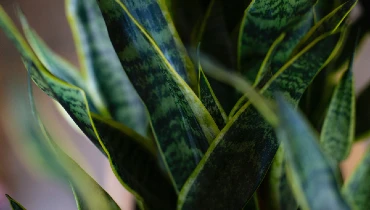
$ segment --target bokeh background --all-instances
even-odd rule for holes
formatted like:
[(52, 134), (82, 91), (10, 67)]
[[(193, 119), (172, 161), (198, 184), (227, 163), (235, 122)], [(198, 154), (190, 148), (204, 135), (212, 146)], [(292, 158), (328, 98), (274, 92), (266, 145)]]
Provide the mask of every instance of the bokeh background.
[[(18, 53), (0, 30), (0, 210), (6, 210), (10, 208), (4, 194), (7, 193), (31, 210), (51, 209), (55, 210), (76, 209), (74, 200), (69, 187), (58, 182), (47, 176), (40, 176), (40, 172), (35, 171), (25, 166), (15, 154), (11, 138), (4, 128), (8, 124), (7, 112), (12, 108), (8, 100), (9, 88), (23, 88), (26, 92), (27, 75)], [(97, 149), (93, 147), (85, 137), (81, 135), (68, 124), (56, 109), (54, 103), (42, 92), (35, 88), (38, 109), (42, 111), (42, 117), (51, 133), (63, 140), (59, 143), (79, 164), (97, 180), (123, 208), (129, 209), (132, 204), (130, 196), (120, 185), (112, 173), (107, 162)], [(15, 14), (16, 6), (20, 6), (32, 26), (51, 48), (76, 65), (78, 64), (72, 37), (64, 12), (64, 0), (0, 0), (1, 4), (14, 20), (18, 19)], [(356, 91), (361, 90), (370, 80), (370, 39), (367, 37), (357, 56), (354, 66), (356, 85)], [(347, 177), (363, 155), (368, 141), (364, 141), (356, 144), (349, 159), (342, 166)], [(356, 13), (360, 12), (361, 8), (356, 8)]]

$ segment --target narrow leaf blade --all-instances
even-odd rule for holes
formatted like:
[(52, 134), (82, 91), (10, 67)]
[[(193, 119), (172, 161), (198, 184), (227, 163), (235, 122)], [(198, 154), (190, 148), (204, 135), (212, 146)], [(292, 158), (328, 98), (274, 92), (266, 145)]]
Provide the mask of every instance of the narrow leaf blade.
[(18, 202), (11, 197), (7, 194), (6, 195), (6, 196), (8, 200), (9, 201), (11, 206), (13, 210), (26, 210), (26, 208), (25, 208)]

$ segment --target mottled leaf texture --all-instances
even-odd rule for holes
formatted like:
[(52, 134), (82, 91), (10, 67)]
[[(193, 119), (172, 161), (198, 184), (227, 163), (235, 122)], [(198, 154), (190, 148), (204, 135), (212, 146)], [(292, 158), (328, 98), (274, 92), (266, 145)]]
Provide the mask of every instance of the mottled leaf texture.
[(348, 202), (353, 210), (368, 210), (370, 207), (370, 184), (369, 180), (370, 174), (370, 149), (367, 149), (365, 155), (352, 174), (346, 181), (342, 189), (342, 192), (345, 198)]
[[(308, 29), (311, 24), (305, 23), (310, 19), (308, 16), (311, 11), (313, 6), (316, 1), (314, 0), (296, 0), (298, 1), (280, 0), (273, 1), (267, 0), (253, 0), (245, 12), (241, 25), (238, 43), (238, 69), (242, 72), (247, 72), (247, 78), (253, 82), (259, 68), (258, 68), (273, 42), (285, 31), (289, 28), (293, 28), (294, 33), (288, 37), (287, 47), (291, 48), (300, 36), (301, 33)], [(300, 29), (302, 26), (305, 30)], [(293, 44), (288, 42), (293, 41)]]
[(220, 103), (214, 93), (211, 86), (208, 81), (207, 77), (206, 76), (201, 68), (200, 63), (199, 66), (199, 97), (201, 101), (210, 113), (219, 128), (222, 129), (225, 125), (227, 121), (227, 116)]
[(9, 201), (11, 206), (13, 210), (26, 210), (26, 208), (25, 208), (18, 202), (11, 197), (7, 194), (6, 195), (6, 196), (8, 200)]
[(96, 83), (109, 112), (113, 119), (124, 124), (142, 135), (146, 136), (149, 124), (146, 109), (140, 98), (125, 73), (110, 41), (103, 17), (95, 0), (67, 0), (67, 11), (71, 27), (74, 31), (74, 34), (82, 68), (89, 76), (87, 83)]
[(352, 67), (354, 54), (353, 49), (352, 57), (348, 67), (341, 80), (337, 86), (335, 90), (329, 106), (328, 110), (321, 132), (320, 140), (323, 151), (335, 161), (338, 163), (343, 160), (347, 157), (350, 151), (354, 137), (355, 125), (355, 94), (353, 76)]
[[(176, 188), (178, 191), (182, 187), (187, 178), (199, 162), (209, 145), (215, 137), (219, 130), (211, 116), (199, 99), (188, 85), (187, 85), (164, 55), (167, 51), (162, 52), (159, 46), (163, 46), (163, 43), (156, 43), (146, 31), (135, 17), (136, 13), (131, 14), (130, 11), (135, 11), (132, 2), (126, 4), (125, 1), (104, 0), (99, 2), (107, 25), (110, 36), (116, 51), (126, 72), (145, 104), (149, 112), (154, 133), (162, 156)], [(139, 11), (143, 10), (147, 11), (154, 7), (153, 13), (157, 7), (155, 1), (147, 5), (143, 2), (137, 4)], [(157, 30), (161, 30), (161, 25), (157, 25)], [(148, 18), (147, 22), (153, 20)]]
[[(195, 87), (196, 76), (194, 67), (190, 60), (173, 24), (172, 20), (167, 8), (164, 4), (159, 4), (157, 0), (144, 0), (140, 1), (134, 0), (118, 0), (127, 7), (127, 10), (137, 22), (137, 23), (141, 25), (157, 44), (158, 47), (163, 53), (168, 62), (173, 66), (176, 71), (191, 87)], [(104, 15), (108, 13), (110, 18), (115, 19), (120, 18), (123, 10), (117, 6), (114, 0), (110, 0), (106, 1), (102, 0), (98, 0), (101, 9)], [(117, 40), (112, 40), (113, 44)], [(108, 24), (108, 31), (110, 26)]]
[[(261, 182), (265, 175), (279, 146), (271, 127), (255, 109), (246, 103), (233, 117), (212, 143), (206, 154), (185, 184), (179, 195), (179, 209), (241, 209), (251, 197)], [(300, 98), (317, 73), (321, 70), (336, 51), (339, 37), (339, 33), (323, 35), (317, 39), (301, 52), (294, 57), (267, 83), (261, 91), (268, 98), (272, 98), (272, 92), (279, 90), (289, 97), (291, 101), (297, 104)]]
[[(151, 152), (141, 142), (145, 141), (134, 131), (122, 125), (118, 127), (99, 119), (97, 116), (91, 117), (84, 92), (80, 89), (64, 82), (50, 74), (43, 66), (33, 53), (11, 21), (0, 6), (0, 26), (13, 42), (21, 54), (27, 66), (33, 80), (40, 89), (60, 103), (80, 128), (101, 151), (108, 156), (109, 160), (114, 171), (122, 185), (123, 185), (140, 200), (144, 200), (144, 204), (154, 209), (172, 209), (174, 204), (170, 203), (174, 200), (175, 193), (170, 183), (157, 164), (157, 160)], [(128, 152), (122, 152), (123, 149)], [(97, 124), (95, 128), (94, 122)]]
[(349, 207), (341, 196), (340, 189), (336, 178), (335, 171), (331, 166), (330, 161), (321, 150), (315, 132), (307, 123), (301, 114), (297, 111), (287, 102), (281, 97), (277, 97), (278, 107), (279, 125), (276, 129), (276, 134), (279, 140), (283, 143), (287, 164), (287, 171), (288, 179), (294, 194), (302, 210), (320, 210), (324, 209), (349, 210)]

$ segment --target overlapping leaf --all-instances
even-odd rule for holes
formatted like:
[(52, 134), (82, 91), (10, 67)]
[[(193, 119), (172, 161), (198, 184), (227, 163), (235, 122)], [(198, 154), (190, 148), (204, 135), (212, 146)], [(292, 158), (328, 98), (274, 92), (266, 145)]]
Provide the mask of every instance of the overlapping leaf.
[[(154, 7), (153, 14), (157, 6), (153, 2), (147, 5), (143, 2), (136, 5), (144, 8), (132, 7), (132, 3), (127, 3), (119, 1), (107, 0), (98, 2), (100, 6), (107, 25), (110, 36), (116, 51), (127, 74), (146, 106), (149, 112), (154, 133), (166, 166), (170, 173), (173, 182), (177, 190), (181, 188), (183, 184), (200, 160), (217, 133), (219, 132), (217, 126), (209, 113), (192, 90), (179, 75), (165, 55), (168, 51), (161, 51), (161, 47), (165, 47), (164, 43), (154, 39), (145, 31), (151, 29), (145, 28), (139, 24), (140, 20), (144, 22), (143, 17), (138, 20), (135, 18), (142, 9)], [(158, 23), (157, 30), (161, 30), (163, 26)], [(153, 24), (148, 19), (145, 24)], [(129, 11), (135, 11), (132, 15)]]
[(325, 153), (335, 161), (339, 163), (347, 157), (350, 151), (354, 137), (355, 127), (355, 97), (353, 75), (352, 69), (354, 53), (355, 47), (352, 50), (352, 57), (347, 70), (344, 74), (340, 82), (336, 88), (329, 106), (327, 114), (322, 128), (321, 133), (320, 139), (322, 147)]
[(21, 204), (8, 195), (6, 193), (6, 196), (8, 200), (9, 201), (11, 206), (13, 210), (26, 210)]
[[(252, 195), (263, 179), (279, 145), (271, 127), (261, 116), (258, 112), (247, 103), (238, 111), (212, 143), (209, 149), (200, 163), (186, 183), (180, 194), (179, 201), (179, 206), (183, 209), (197, 208), (202, 209), (206, 208), (223, 209), (227, 208), (236, 209), (241, 208)], [(332, 57), (338, 47), (339, 33), (322, 35), (301, 52), (293, 58), (273, 76), (261, 91), (268, 97), (272, 97), (272, 92), (279, 90), (283, 92), (292, 102), (297, 103), (307, 87), (316, 75)]]
[[(80, 89), (64, 82), (50, 74), (44, 67), (32, 52), (5, 12), (0, 8), (0, 26), (14, 43), (21, 54), (35, 83), (46, 93), (60, 103), (80, 128), (90, 139), (99, 148), (107, 155), (111, 163), (112, 167), (120, 182), (140, 200), (144, 199), (144, 204), (152, 208), (163, 209), (172, 209), (174, 205), (170, 203), (173, 199), (175, 195), (173, 188), (157, 164), (154, 155), (141, 142), (145, 141), (134, 131), (124, 126), (118, 127), (104, 121), (96, 117), (91, 117), (84, 92)], [(127, 157), (127, 153), (122, 152), (122, 148), (130, 152)], [(135, 164), (142, 161), (141, 165)], [(97, 129), (93, 123), (97, 123)], [(112, 139), (111, 133), (115, 134)]]
[(339, 210), (344, 209), (348, 210), (350, 209), (342, 197), (340, 191), (335, 171), (331, 166), (330, 161), (321, 150), (314, 130), (309, 126), (299, 112), (295, 111), (292, 105), (288, 104), (283, 98), (277, 97), (278, 105), (279, 126), (276, 129), (277, 138), (282, 141), (287, 161), (287, 172), (289, 183), (293, 189), (294, 194), (301, 208), (305, 210), (338, 209)]
[(100, 93), (103, 101), (106, 105), (109, 112), (113, 119), (124, 124), (145, 137), (148, 130), (148, 118), (145, 107), (128, 78), (122, 67), (111, 43), (109, 37), (104, 21), (99, 8), (95, 1), (87, 0), (67, 0), (67, 12), (71, 28), (74, 29), (74, 36), (80, 60), (81, 67), (87, 78), (87, 85), (94, 87), (98, 90), (94, 94)]

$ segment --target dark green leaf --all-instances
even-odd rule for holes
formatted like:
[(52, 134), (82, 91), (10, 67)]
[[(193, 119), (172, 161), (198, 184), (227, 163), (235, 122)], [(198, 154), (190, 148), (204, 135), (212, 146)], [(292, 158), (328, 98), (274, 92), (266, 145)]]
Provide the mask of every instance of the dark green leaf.
[[(312, 0), (299, 0), (294, 2), (285, 0), (272, 1), (266, 0), (253, 0), (246, 10), (241, 25), (237, 49), (238, 49), (238, 68), (242, 73), (247, 72), (247, 76), (248, 80), (254, 81), (256, 77), (259, 67), (266, 55), (270, 47), (277, 38), (284, 32), (288, 30), (292, 30), (292, 33), (286, 36), (286, 42), (284, 45), (285, 52), (281, 51), (287, 59), (290, 54), (286, 49), (288, 48), (293, 50), (295, 45), (303, 34), (308, 30), (311, 24), (312, 14), (312, 8), (315, 2)], [(286, 60), (280, 60), (283, 64)]]
[(220, 103), (214, 93), (211, 86), (210, 85), (207, 78), (202, 69), (200, 63), (199, 64), (199, 97), (201, 101), (210, 113), (219, 128), (222, 129), (225, 125), (227, 121), (227, 116)]
[(369, 200), (370, 192), (370, 184), (369, 180), (370, 174), (370, 151), (368, 148), (365, 155), (354, 171), (353, 171), (351, 176), (347, 179), (342, 189), (342, 192), (345, 198), (351, 206), (351, 209), (358, 210), (368, 210), (370, 207), (370, 198)]
[[(259, 204), (261, 209), (276, 210), (297, 210), (298, 205), (291, 188), (289, 185), (285, 168), (286, 166), (286, 160), (285, 160), (283, 147), (280, 145), (279, 149), (278, 149), (273, 161), (267, 174), (262, 183), (259, 187), (257, 193), (258, 191)], [(265, 202), (267, 200), (270, 202)]]
[(340, 82), (335, 90), (322, 128), (320, 137), (321, 145), (325, 153), (335, 161), (339, 163), (347, 157), (350, 151), (354, 137), (355, 125), (355, 97), (353, 75), (352, 69), (354, 53), (355, 47), (352, 50), (352, 57), (347, 70), (344, 74)]
[(103, 101), (106, 105), (109, 112), (113, 119), (124, 124), (144, 136), (147, 136), (148, 124), (148, 118), (146, 110), (140, 98), (125, 73), (110, 41), (103, 17), (96, 2), (89, 0), (67, 0), (67, 11), (71, 27), (73, 30), (82, 69), (86, 76), (88, 87), (94, 87), (96, 84), (99, 91), (92, 92), (96, 95), (100, 93)]
[(7, 194), (6, 195), (7, 199), (8, 199), (13, 210), (26, 210), (26, 208), (25, 208), (19, 203), (12, 198)]
[[(122, 125), (117, 127), (102, 120), (95, 116), (91, 117), (86, 100), (85, 93), (80, 89), (64, 82), (50, 74), (43, 66), (33, 53), (4, 11), (0, 8), (0, 25), (15, 44), (27, 65), (28, 69), (34, 82), (46, 93), (60, 103), (76, 123), (79, 127), (102, 152), (107, 155), (113, 169), (120, 182), (140, 200), (144, 200), (145, 205), (158, 209), (172, 209), (174, 204), (169, 203), (175, 195), (173, 188), (159, 167), (151, 149), (153, 147), (146, 147), (144, 143), (147, 140), (144, 139), (134, 131)], [(122, 148), (124, 148), (126, 152), (122, 152)], [(141, 161), (143, 164), (136, 164)], [(97, 123), (96, 128), (94, 123)]]
[(330, 161), (321, 150), (315, 132), (306, 122), (299, 112), (295, 111), (293, 107), (281, 97), (277, 97), (278, 107), (279, 125), (276, 129), (276, 134), (279, 140), (283, 142), (284, 149), (287, 162), (287, 175), (294, 194), (300, 206), (303, 210), (342, 209), (350, 209), (343, 199), (341, 195), (335, 171), (331, 166)]
[[(136, 22), (141, 25), (157, 45), (157, 46), (163, 53), (163, 55), (180, 76), (192, 87), (196, 87), (196, 78), (195, 69), (189, 58), (173, 24), (172, 19), (166, 7), (156, 0), (145, 0), (141, 1), (131, 0), (115, 0), (126, 6), (128, 11)], [(111, 20), (116, 20), (120, 18), (123, 10), (116, 4), (114, 0), (110, 0), (106, 1), (102, 0), (98, 0), (98, 2), (106, 21)], [(111, 39), (114, 45), (118, 40)], [(108, 32), (110, 29), (110, 25), (108, 24)], [(120, 25), (115, 25), (118, 27), (125, 27)], [(110, 35), (112, 39), (112, 34), (110, 34)]]
[[(130, 8), (132, 2), (126, 4), (118, 0), (117, 3), (112, 0), (100, 1), (100, 3), (110, 36), (116, 51), (126, 72), (145, 104), (149, 112), (154, 133), (166, 166), (171, 176), (171, 178), (178, 191), (181, 188), (188, 177), (200, 160), (207, 149), (209, 144), (220, 131), (209, 113), (192, 90), (183, 80), (165, 56), (165, 52), (161, 51), (160, 46), (165, 46), (160, 41), (156, 43), (139, 22), (135, 17), (139, 15), (139, 13), (129, 13), (134, 8)], [(137, 12), (147, 8), (153, 8), (154, 13), (157, 6), (154, 2), (148, 5), (141, 3), (142, 8), (137, 8)], [(162, 28), (158, 25), (158, 31)]]
[[(184, 209), (238, 209), (243, 207), (247, 200), (249, 200), (261, 182), (267, 171), (278, 148), (279, 144), (274, 135), (272, 128), (257, 111), (246, 103), (234, 116), (211, 144), (206, 154), (184, 186), (179, 195), (179, 205)], [(274, 91), (279, 90), (283, 92), (293, 102), (297, 104), (302, 95), (315, 76), (335, 54), (338, 47), (339, 33), (322, 35), (294, 57), (269, 80), (261, 91), (266, 97), (271, 98)]]

